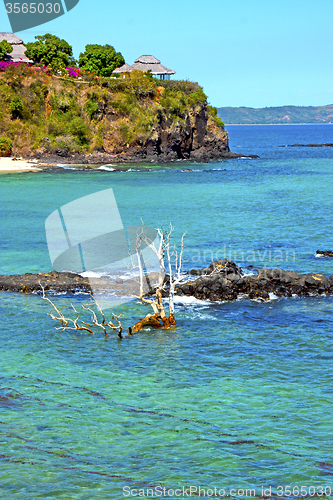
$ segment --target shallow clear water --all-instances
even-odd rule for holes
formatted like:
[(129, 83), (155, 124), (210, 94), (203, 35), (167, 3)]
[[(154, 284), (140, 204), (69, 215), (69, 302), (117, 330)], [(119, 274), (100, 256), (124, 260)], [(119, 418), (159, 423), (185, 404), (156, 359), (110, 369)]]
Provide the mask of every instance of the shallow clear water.
[[(37, 296), (0, 293), (1, 306), (0, 385), (0, 484), (1, 498), (18, 499), (50, 498), (99, 500), (123, 498), (122, 487), (141, 488), (160, 485), (172, 489), (189, 485), (207, 488), (255, 488), (259, 497), (263, 487), (278, 493), (278, 486), (333, 486), (332, 407), (333, 332), (332, 323), (333, 302), (332, 298), (280, 299), (263, 304), (246, 300), (228, 304), (213, 304), (195, 301), (176, 303), (177, 330), (165, 332), (147, 331), (124, 341), (55, 330), (46, 304)], [(332, 207), (333, 148), (285, 148), (286, 144), (332, 142), (333, 126), (321, 126), (228, 126), (232, 151), (260, 155), (260, 159), (227, 160), (205, 164), (131, 165), (131, 171), (84, 171), (62, 170), (40, 173), (8, 174), (0, 176), (1, 222), (0, 274), (47, 271), (51, 268), (44, 232), (45, 218), (63, 204), (99, 190), (113, 188), (124, 225), (146, 224), (155, 227), (173, 221), (176, 240), (187, 230), (185, 268), (207, 266), (212, 258), (231, 257), (251, 273), (252, 267), (281, 267), (303, 272), (314, 271), (332, 275), (332, 260), (314, 257), (316, 249), (332, 249)], [(142, 306), (132, 303), (119, 307), (128, 326), (148, 311)], [(83, 296), (54, 298), (62, 310), (69, 311), (71, 301), (77, 306), (87, 301)]]

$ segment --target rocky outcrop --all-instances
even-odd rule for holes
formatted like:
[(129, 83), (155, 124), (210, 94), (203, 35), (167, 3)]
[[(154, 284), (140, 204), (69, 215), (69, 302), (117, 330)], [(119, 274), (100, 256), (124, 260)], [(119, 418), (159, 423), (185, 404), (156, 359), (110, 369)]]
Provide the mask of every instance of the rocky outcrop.
[(42, 292), (41, 285), (45, 288), (45, 291), (59, 293), (63, 292), (70, 293), (78, 293), (82, 292), (87, 293), (91, 293), (91, 287), (88, 279), (73, 273), (51, 271), (50, 273), (40, 273), (36, 274), (28, 273), (21, 275), (14, 275), (8, 276), (0, 275), (0, 290), (4, 291), (21, 292), (25, 293)]
[(223, 301), (230, 301), (246, 296), (251, 299), (255, 299), (267, 301), (272, 293), (278, 297), (305, 296), (327, 294), (333, 294), (333, 275), (329, 278), (321, 274), (310, 273), (308, 274), (298, 274), (293, 271), (286, 271), (282, 269), (260, 269), (256, 275), (244, 276), (240, 268), (230, 261), (224, 259), (213, 262), (209, 267), (202, 270), (197, 270), (191, 271), (191, 275), (198, 275), (200, 276), (196, 279), (183, 284), (177, 288), (177, 295), (184, 295), (193, 296), (200, 300)]
[(317, 250), (316, 252), (316, 256), (329, 257), (333, 257), (333, 251), (325, 251)]
[[(190, 271), (189, 280), (176, 288), (176, 295), (181, 296), (192, 296), (198, 299), (221, 302), (226, 301), (231, 301), (246, 297), (253, 300), (267, 301), (273, 294), (278, 297), (307, 296), (316, 296), (324, 294), (333, 294), (333, 275), (328, 278), (321, 274), (310, 273), (306, 274), (299, 274), (293, 271), (286, 271), (282, 269), (262, 269), (253, 275), (244, 275), (242, 270), (234, 262), (222, 259), (214, 262), (204, 269)], [(59, 273), (54, 271), (49, 273), (30, 274), (7, 276), (0, 276), (0, 290), (7, 291), (30, 293), (34, 292), (42, 293), (41, 284), (47, 293), (53, 293), (65, 292), (69, 294), (76, 293), (91, 293), (90, 283), (88, 279), (72, 273)], [(95, 278), (93, 284), (106, 291), (118, 292), (122, 294), (129, 291), (127, 283), (120, 280), (109, 282)], [(168, 286), (168, 279), (167, 275), (164, 283)]]

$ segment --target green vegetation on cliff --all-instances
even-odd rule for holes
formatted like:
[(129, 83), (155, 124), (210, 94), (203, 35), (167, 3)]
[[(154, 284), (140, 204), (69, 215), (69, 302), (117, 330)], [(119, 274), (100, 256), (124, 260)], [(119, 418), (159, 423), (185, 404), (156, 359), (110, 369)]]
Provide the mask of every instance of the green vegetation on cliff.
[(8, 68), (0, 74), (0, 138), (5, 136), (13, 142), (13, 154), (29, 155), (31, 151), (64, 155), (73, 152), (89, 153), (95, 151), (104, 151), (111, 154), (121, 153), (132, 147), (144, 146), (154, 135), (161, 122), (166, 123), (167, 131), (187, 130), (191, 124), (195, 127), (199, 117), (204, 113), (205, 125), (213, 134), (224, 133), (223, 124), (217, 115), (217, 109), (207, 105), (207, 98), (199, 84), (186, 81), (162, 81), (154, 78), (149, 74), (134, 70), (127, 78), (102, 78), (89, 74), (77, 79), (51, 76), (41, 68), (31, 68), (22, 65)]
[(292, 106), (258, 108), (240, 107), (224, 107), (218, 108), (218, 114), (226, 124), (310, 124), (308, 123), (318, 124), (333, 123), (333, 105), (319, 106), (315, 107), (311, 106), (306, 107)]

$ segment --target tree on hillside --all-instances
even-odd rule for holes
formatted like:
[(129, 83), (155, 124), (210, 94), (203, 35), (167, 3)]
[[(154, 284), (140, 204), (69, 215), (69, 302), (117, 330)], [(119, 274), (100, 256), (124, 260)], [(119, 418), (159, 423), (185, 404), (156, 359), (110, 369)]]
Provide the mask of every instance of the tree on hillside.
[(85, 52), (80, 54), (79, 61), (79, 67), (84, 70), (90, 71), (99, 76), (107, 77), (111, 75), (114, 69), (123, 65), (125, 61), (121, 53), (115, 51), (114, 46), (106, 45), (90, 44), (92, 45), (86, 45)]
[(63, 69), (73, 63), (73, 56), (72, 47), (64, 40), (54, 35), (48, 34), (35, 37), (37, 41), (26, 44), (27, 49), (25, 53), (28, 58), (36, 62), (41, 63), (55, 71)]
[(6, 40), (4, 40), (0, 42), (0, 61), (2, 61), (5, 59), (6, 55), (11, 53), (13, 50), (12, 45)]

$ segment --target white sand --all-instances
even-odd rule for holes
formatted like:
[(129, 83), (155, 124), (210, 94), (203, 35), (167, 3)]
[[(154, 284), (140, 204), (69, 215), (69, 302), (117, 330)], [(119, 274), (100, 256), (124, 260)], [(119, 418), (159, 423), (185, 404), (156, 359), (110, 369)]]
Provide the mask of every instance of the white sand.
[(14, 159), (9, 157), (0, 158), (0, 173), (6, 173), (37, 171), (41, 169), (36, 166), (38, 160), (29, 160), (29, 161), (21, 159)]

